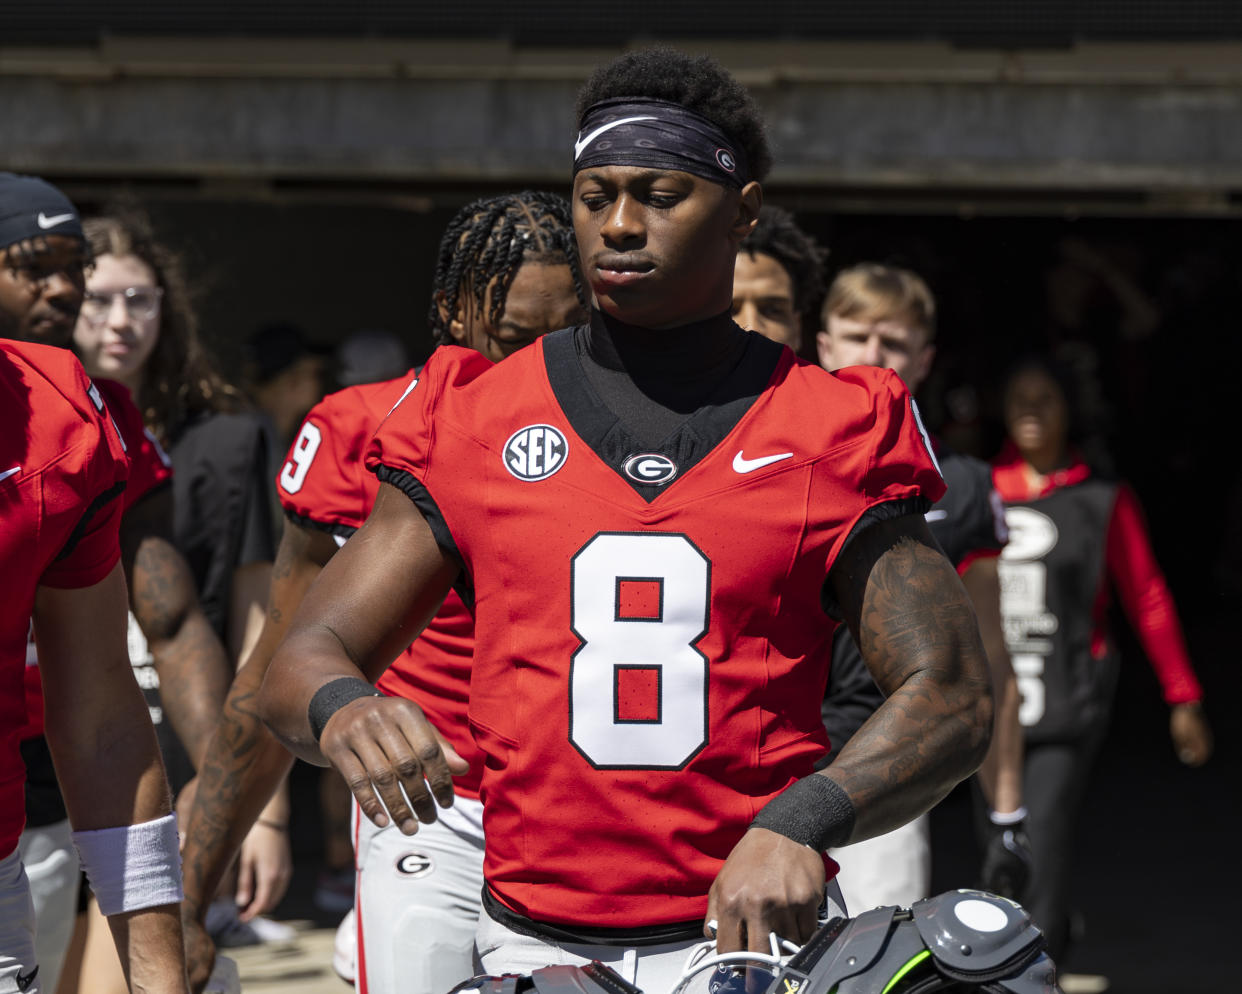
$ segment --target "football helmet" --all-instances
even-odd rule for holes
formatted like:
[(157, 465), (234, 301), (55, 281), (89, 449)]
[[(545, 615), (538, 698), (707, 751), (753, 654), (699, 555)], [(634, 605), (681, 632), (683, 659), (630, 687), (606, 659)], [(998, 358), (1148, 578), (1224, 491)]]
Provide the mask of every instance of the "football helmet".
[[(929, 994), (941, 991), (976, 991), (991, 994), (1060, 994), (1055, 967), (1044, 951), (1045, 939), (1020, 904), (982, 891), (960, 889), (916, 902), (908, 909), (885, 905), (852, 918), (834, 917), (824, 922), (805, 945), (800, 947), (770, 934), (768, 952), (714, 953), (714, 939), (693, 947), (680, 977), (669, 994), (683, 994), (695, 978), (711, 969), (706, 994)], [(450, 994), (644, 994), (611, 969), (595, 961), (587, 966), (550, 966), (526, 976), (478, 977), (457, 986)]]

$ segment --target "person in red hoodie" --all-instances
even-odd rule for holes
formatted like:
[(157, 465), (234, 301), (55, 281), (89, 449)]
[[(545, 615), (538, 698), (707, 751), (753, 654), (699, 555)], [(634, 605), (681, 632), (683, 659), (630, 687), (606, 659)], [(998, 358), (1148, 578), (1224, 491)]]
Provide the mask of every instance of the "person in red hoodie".
[(1026, 905), (1048, 937), (1051, 956), (1059, 961), (1068, 940), (1068, 893), (1074, 830), (1090, 771), (1106, 730), (1119, 670), (1118, 655), (1106, 625), (1111, 593), (1115, 592), (1157, 675), (1170, 708), (1170, 730), (1177, 757), (1191, 767), (1205, 763), (1212, 753), (1212, 734), (1202, 708), (1202, 690), (1190, 662), (1174, 603), (1153, 552), (1139, 504), (1131, 488), (1092, 469), (1077, 446), (1074, 380), (1067, 370), (1048, 358), (1032, 357), (1014, 367), (1004, 393), (1004, 420), (1009, 439), (993, 462), (993, 481), (1005, 504), (1010, 539), (1001, 556), (1002, 612), (1007, 640), (1022, 699), (1019, 715), (1025, 738), (1024, 791), (1034, 863)]

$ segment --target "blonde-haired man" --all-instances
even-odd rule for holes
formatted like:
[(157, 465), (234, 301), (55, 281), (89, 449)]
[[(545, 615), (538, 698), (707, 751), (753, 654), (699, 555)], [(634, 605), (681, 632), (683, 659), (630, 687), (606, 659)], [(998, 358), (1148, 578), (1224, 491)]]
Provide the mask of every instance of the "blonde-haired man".
[[(1006, 539), (1003, 511), (985, 463), (935, 445), (935, 451), (949, 491), (926, 515), (930, 528), (959, 573), (973, 602), (991, 666), (996, 704), (995, 730), (991, 748), (978, 776), (992, 816), (980, 882), (986, 888), (1020, 900), (1029, 871), (1030, 854), (1023, 830), (1021, 729), (1018, 720), (1018, 692), (1001, 625), (997, 560)], [(914, 394), (927, 377), (935, 356), (935, 300), (924, 279), (907, 269), (865, 262), (842, 271), (831, 284), (823, 308), (823, 328), (816, 337), (819, 362), (828, 370), (863, 365), (892, 369)], [(847, 904), (854, 913), (879, 905), (906, 905), (927, 895), (930, 887), (930, 849), (926, 814), (898, 830), (837, 851), (843, 870), (840, 879)], [(835, 641), (824, 716), (832, 744), (829, 763), (882, 698), (861, 662), (847, 631), (841, 629)]]

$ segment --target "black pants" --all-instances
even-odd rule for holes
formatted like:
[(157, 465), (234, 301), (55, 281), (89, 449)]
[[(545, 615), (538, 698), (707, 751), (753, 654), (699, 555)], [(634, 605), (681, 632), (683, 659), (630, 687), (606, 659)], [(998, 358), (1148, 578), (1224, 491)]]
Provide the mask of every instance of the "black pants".
[(1048, 939), (1050, 956), (1060, 964), (1068, 944), (1074, 845), (1090, 775), (1098, 756), (1103, 734), (1068, 742), (1026, 744), (1023, 789), (1024, 803), (1028, 810), (1027, 829), (1033, 852), (1034, 867), (1024, 905)]

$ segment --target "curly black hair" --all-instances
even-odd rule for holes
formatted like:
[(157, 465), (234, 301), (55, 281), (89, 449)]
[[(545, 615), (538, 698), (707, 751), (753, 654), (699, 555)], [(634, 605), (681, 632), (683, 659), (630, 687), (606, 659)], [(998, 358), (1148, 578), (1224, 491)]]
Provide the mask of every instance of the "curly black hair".
[(429, 321), (436, 344), (453, 344), (449, 326), (464, 291), (471, 294), (480, 311), (484, 306), (489, 283), (491, 287), (489, 318), (496, 323), (502, 314), (509, 289), (523, 261), (570, 265), (577, 299), (587, 308), (590, 302), (581, 272), (569, 203), (558, 195), (540, 191), (523, 192), (479, 199), (462, 208), (453, 219), (441, 240), (434, 279)]
[(741, 245), (741, 249), (753, 257), (757, 253), (763, 253), (775, 259), (789, 274), (793, 285), (795, 312), (807, 314), (825, 291), (825, 264), (829, 251), (820, 246), (813, 237), (799, 228), (790, 212), (782, 207), (766, 205), (762, 208), (757, 225)]
[(622, 97), (640, 97), (665, 100), (686, 107), (714, 123), (735, 140), (745, 154), (752, 178), (761, 181), (768, 175), (773, 161), (760, 111), (750, 92), (711, 57), (690, 55), (668, 47), (654, 47), (623, 55), (612, 62), (595, 70), (579, 92), (576, 111), (580, 123), (591, 106), (603, 100)]

